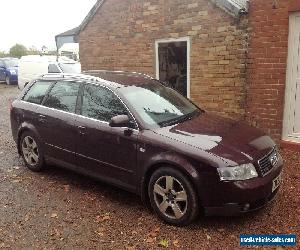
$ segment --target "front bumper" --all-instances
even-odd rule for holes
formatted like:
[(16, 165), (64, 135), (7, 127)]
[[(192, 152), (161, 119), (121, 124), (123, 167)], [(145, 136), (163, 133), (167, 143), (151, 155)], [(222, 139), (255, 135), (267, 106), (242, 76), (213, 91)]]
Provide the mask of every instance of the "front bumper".
[(215, 193), (213, 197), (218, 197), (218, 199), (211, 199), (210, 202), (213, 205), (204, 206), (204, 211), (206, 215), (222, 215), (231, 216), (240, 215), (249, 212), (257, 210), (265, 206), (275, 198), (278, 191), (280, 187), (272, 192), (273, 180), (281, 174), (282, 170), (282, 161), (280, 164), (267, 175), (263, 177), (254, 178), (249, 180), (242, 181), (228, 182), (219, 182), (215, 188), (213, 188), (213, 192)]
[(279, 189), (278, 187), (274, 192), (270, 194), (270, 196), (255, 201), (250, 203), (245, 203), (241, 204), (237, 203), (227, 203), (220, 207), (208, 207), (204, 208), (205, 214), (205, 215), (210, 216), (236, 216), (255, 211), (264, 207), (273, 201)]

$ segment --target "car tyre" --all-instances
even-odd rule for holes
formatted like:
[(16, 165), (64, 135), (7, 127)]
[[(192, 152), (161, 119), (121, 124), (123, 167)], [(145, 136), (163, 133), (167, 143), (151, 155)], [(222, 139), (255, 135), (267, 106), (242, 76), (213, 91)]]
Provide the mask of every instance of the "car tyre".
[(5, 81), (7, 85), (11, 85), (11, 82), (9, 76), (6, 76)]
[(197, 195), (190, 180), (181, 172), (173, 168), (169, 167), (162, 167), (155, 171), (152, 175), (149, 182), (148, 189), (148, 193), (150, 200), (151, 205), (153, 209), (160, 218), (169, 224), (179, 226), (183, 226), (191, 223), (195, 219), (198, 214), (199, 210), (198, 200)]
[(28, 168), (32, 171), (37, 172), (41, 171), (44, 167), (44, 161), (42, 149), (40, 145), (40, 143), (36, 136), (31, 132), (30, 132), (25, 131), (21, 136), (20, 141), (20, 149), (21, 155), (27, 168)]

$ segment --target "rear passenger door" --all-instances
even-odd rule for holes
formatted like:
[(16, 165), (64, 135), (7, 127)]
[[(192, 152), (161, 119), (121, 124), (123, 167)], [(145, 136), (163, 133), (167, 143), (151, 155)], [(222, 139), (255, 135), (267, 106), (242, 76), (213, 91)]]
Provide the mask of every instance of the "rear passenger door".
[(39, 124), (38, 129), (45, 144), (45, 155), (51, 158), (49, 160), (55, 160), (59, 163), (68, 163), (74, 165), (75, 163), (75, 146), (74, 137), (77, 131), (74, 127), (75, 116), (78, 93), (80, 84), (76, 82), (58, 81), (52, 87), (44, 99), (42, 106), (38, 107), (37, 111)]
[(39, 117), (36, 111), (41, 104), (46, 94), (54, 82), (50, 81), (36, 81), (29, 89), (22, 99), (22, 105), (19, 106), (17, 110), (18, 114), (18, 120), (20, 124), (18, 124), (18, 128), (22, 123), (23, 125), (21, 126), (27, 126), (31, 128), (41, 140), (41, 136), (39, 128), (40, 126), (39, 121)]

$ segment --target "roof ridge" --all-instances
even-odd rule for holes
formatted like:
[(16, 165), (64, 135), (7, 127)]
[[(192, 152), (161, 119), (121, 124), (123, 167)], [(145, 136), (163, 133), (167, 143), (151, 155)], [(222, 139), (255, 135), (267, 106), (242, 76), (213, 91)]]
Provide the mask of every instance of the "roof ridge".
[[(248, 13), (249, 5), (249, 0), (207, 0), (214, 3), (219, 7), (232, 16), (236, 17), (237, 18), (243, 13)], [(88, 13), (82, 22), (79, 27), (78, 33), (77, 34), (84, 30), (85, 28), (92, 19), (99, 9), (103, 4), (106, 0), (97, 0), (97, 1), (90, 11)]]

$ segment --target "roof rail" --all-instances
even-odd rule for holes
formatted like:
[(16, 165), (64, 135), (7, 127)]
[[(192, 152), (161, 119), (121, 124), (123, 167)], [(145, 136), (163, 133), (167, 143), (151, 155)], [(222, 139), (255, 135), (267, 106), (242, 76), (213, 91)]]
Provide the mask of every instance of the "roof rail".
[(104, 70), (89, 70), (81, 72), (86, 74), (91, 73), (115, 73), (119, 74), (117, 73), (131, 74), (135, 74), (146, 77), (151, 79), (155, 79), (153, 77), (144, 73), (135, 72), (125, 71), (120, 71)]
[(97, 81), (97, 83), (100, 79), (97, 77), (88, 75), (80, 74), (76, 74), (60, 73), (49, 73), (41, 76), (43, 78), (66, 78), (68, 77), (74, 79), (83, 79), (93, 81)]
[(41, 75), (41, 77), (58, 78), (58, 77), (63, 78), (64, 76), (64, 74), (60, 73), (48, 73), (46, 74)]

